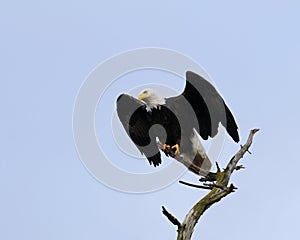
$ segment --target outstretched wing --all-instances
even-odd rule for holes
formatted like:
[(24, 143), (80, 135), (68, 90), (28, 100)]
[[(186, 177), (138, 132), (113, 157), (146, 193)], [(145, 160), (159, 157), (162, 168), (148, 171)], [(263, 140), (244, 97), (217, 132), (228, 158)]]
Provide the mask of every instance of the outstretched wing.
[(228, 133), (236, 143), (239, 139), (238, 128), (233, 116), (229, 109), (220, 95), (211, 83), (210, 83), (202, 77), (191, 71), (186, 71), (186, 85), (184, 90), (182, 94), (187, 100), (191, 105), (194, 110), (198, 120), (199, 124), (199, 128), (200, 134), (203, 139), (207, 139), (209, 136), (213, 137), (217, 134), (218, 130), (218, 126), (220, 122), (226, 129)]
[(148, 112), (147, 112), (145, 104), (130, 96), (125, 94), (123, 94), (118, 97), (117, 102), (117, 113), (120, 120), (124, 128), (128, 135), (135, 144), (140, 151), (146, 156), (150, 164), (153, 164), (156, 168), (161, 162), (161, 156), (160, 152), (156, 143), (156, 135), (151, 135), (150, 137), (149, 131), (151, 127), (151, 119)]

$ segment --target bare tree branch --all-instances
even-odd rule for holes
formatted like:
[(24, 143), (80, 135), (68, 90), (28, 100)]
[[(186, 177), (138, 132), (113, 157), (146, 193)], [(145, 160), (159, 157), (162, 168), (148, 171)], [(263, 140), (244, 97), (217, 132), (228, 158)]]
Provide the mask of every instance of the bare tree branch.
[(247, 141), (235, 155), (231, 159), (224, 170), (225, 171), (221, 171), (219, 167), (217, 172), (213, 174), (213, 173), (199, 180), (202, 181), (210, 181), (203, 186), (181, 182), (186, 185), (199, 188), (211, 189), (211, 191), (193, 206), (186, 216), (183, 222), (181, 223), (170, 213), (163, 207), (164, 213), (170, 221), (174, 224), (178, 226), (178, 233), (177, 240), (190, 240), (194, 229), (199, 219), (208, 208), (237, 189), (233, 184), (228, 184), (232, 173), (236, 170), (243, 168), (241, 165), (237, 165), (239, 161), (244, 155), (247, 151), (248, 152), (252, 142), (254, 134), (260, 129), (254, 129), (250, 131)]
[[(182, 156), (179, 154), (180, 155), (171, 156), (179, 162), (186, 166), (189, 170), (197, 175), (209, 177), (215, 178), (214, 173), (209, 172), (209, 171), (204, 169), (197, 165), (192, 162), (190, 158), (186, 158)], [(198, 149), (201, 154), (202, 160), (204, 162), (210, 162), (210, 161), (201, 143), (196, 147), (200, 148)], [(166, 150), (163, 150), (163, 145), (159, 140), (157, 144), (157, 145), (160, 150), (164, 151)], [(171, 155), (170, 153), (169, 155)]]
[(168, 212), (164, 206), (162, 208), (162, 213), (168, 218), (170, 222), (177, 226), (179, 230), (181, 228), (181, 224), (178, 219), (174, 217), (171, 213)]
[(205, 189), (211, 190), (213, 188), (209, 186), (204, 186), (195, 184), (187, 183), (189, 182), (179, 181), (179, 183), (192, 187), (196, 188)]

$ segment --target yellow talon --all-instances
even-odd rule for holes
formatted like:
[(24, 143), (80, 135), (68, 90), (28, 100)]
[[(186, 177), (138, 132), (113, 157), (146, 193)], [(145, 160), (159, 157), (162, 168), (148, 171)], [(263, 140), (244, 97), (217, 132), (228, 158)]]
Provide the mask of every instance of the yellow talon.
[(166, 150), (166, 149), (170, 148), (170, 146), (166, 144), (163, 144), (162, 149), (162, 150)]
[(178, 144), (175, 145), (170, 148), (172, 149), (176, 149), (174, 153), (174, 155), (178, 155), (180, 153), (179, 146)]
[(174, 157), (180, 153), (179, 146), (179, 144), (173, 145), (175, 146), (170, 147), (170, 145), (164, 144), (162, 145), (162, 149), (166, 155), (167, 156), (169, 156)]

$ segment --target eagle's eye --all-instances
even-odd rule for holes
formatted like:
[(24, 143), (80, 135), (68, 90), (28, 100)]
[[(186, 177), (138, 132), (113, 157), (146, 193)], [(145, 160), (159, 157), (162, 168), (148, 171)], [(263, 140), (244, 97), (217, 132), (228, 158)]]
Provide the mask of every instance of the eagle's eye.
[(142, 93), (147, 94), (149, 92), (146, 90)]

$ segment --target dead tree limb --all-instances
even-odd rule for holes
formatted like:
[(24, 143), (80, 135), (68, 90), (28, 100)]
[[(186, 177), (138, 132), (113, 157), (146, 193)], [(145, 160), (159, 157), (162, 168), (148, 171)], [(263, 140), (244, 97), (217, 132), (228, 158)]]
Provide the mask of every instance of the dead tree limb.
[(203, 186), (181, 182), (182, 183), (189, 186), (198, 188), (211, 189), (211, 191), (195, 204), (185, 217), (184, 222), (180, 223), (177, 218), (176, 218), (163, 207), (163, 213), (172, 223), (178, 227), (178, 233), (177, 240), (190, 240), (194, 229), (199, 219), (208, 208), (225, 197), (229, 194), (235, 191), (236, 187), (232, 184), (229, 184), (230, 178), (234, 170), (238, 170), (242, 168), (242, 166), (237, 165), (239, 161), (244, 155), (247, 151), (248, 152), (252, 142), (254, 134), (260, 129), (254, 129), (250, 131), (246, 144), (242, 145), (240, 149), (231, 159), (224, 170), (222, 172), (218, 167), (218, 171), (213, 175), (211, 175), (207, 178), (202, 179), (199, 181), (211, 181)]

